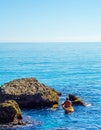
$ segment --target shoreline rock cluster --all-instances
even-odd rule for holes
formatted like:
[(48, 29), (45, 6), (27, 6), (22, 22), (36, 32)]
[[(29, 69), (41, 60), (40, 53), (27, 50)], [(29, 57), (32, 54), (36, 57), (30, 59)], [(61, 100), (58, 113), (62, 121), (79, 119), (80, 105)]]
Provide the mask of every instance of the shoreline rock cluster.
[(37, 108), (54, 107), (58, 107), (59, 97), (62, 94), (43, 84), (38, 82), (39, 81), (34, 78), (21, 78), (23, 79), (18, 79), (11, 81), (7, 83), (6, 83), (0, 87), (0, 124), (3, 124), (13, 122), (13, 124), (17, 125), (18, 124), (23, 124), (21, 112), (20, 108), (29, 108), (27, 109), (33, 108)]
[[(23, 79), (18, 79), (11, 81), (7, 83), (6, 83), (0, 87), (0, 125), (5, 124), (10, 125), (8, 124), (17, 125), (25, 125), (29, 122), (24, 122), (23, 119), (20, 108), (29, 108), (27, 109), (34, 108), (58, 108), (59, 104), (59, 96), (61, 96), (61, 93), (58, 92), (54, 89), (47, 86), (43, 84), (38, 82), (39, 81), (34, 78), (21, 78)], [(69, 94), (68, 96), (69, 100), (71, 100), (73, 104), (86, 106), (86, 104), (79, 98), (72, 94)]]
[(6, 100), (14, 100), (18, 103), (21, 108), (32, 108), (47, 107), (51, 107), (55, 104), (58, 104), (59, 98), (59, 94), (61, 94), (57, 92), (53, 89), (52, 89), (49, 87), (43, 84), (38, 82), (39, 81), (34, 78), (24, 78), (20, 79), (17, 79), (4, 84), (4, 85), (0, 87), (0, 103)]

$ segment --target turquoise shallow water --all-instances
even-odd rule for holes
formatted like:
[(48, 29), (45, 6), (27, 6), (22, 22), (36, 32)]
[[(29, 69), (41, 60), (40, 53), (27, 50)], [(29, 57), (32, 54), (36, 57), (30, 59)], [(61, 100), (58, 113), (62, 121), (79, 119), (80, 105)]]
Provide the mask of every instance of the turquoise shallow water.
[[(62, 96), (60, 98), (60, 107), (56, 110), (49, 109), (35, 110), (22, 110), (23, 116), (32, 122), (34, 122), (34, 124), (28, 126), (13, 128), (11, 129), (18, 130), (55, 130), (61, 128), (61, 129), (76, 130), (101, 130), (101, 73), (101, 43), (33, 43), (35, 44), (29, 43), (1, 43), (0, 46), (0, 85), (17, 78), (28, 77), (35, 77), (41, 82), (51, 87), (56, 89), (57, 91), (62, 92)], [(61, 102), (64, 101), (68, 93), (73, 93), (79, 96), (87, 102), (93, 105), (89, 107), (85, 107), (77, 106), (79, 107), (74, 106), (75, 112), (68, 115), (64, 114), (64, 112), (61, 106)]]

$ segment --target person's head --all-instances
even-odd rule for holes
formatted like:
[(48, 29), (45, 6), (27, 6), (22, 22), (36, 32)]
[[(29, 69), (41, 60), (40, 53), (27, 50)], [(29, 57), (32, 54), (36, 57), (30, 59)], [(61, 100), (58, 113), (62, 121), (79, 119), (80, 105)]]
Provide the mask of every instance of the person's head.
[(67, 96), (66, 101), (70, 99), (68, 98)]

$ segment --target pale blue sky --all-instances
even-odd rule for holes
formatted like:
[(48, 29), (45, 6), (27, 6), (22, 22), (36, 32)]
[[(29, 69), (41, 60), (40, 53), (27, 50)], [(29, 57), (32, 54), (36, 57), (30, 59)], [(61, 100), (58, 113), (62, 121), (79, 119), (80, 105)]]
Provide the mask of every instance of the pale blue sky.
[(0, 0), (0, 42), (9, 42), (13, 41), (18, 42), (31, 42), (58, 41), (101, 41), (101, 0)]

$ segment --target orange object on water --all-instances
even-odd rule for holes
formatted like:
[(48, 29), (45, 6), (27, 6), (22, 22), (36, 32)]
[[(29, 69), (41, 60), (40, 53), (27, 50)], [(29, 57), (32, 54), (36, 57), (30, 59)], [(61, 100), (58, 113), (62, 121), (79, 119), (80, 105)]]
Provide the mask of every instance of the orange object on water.
[(62, 106), (66, 113), (69, 113), (74, 112), (74, 107), (73, 109), (72, 102), (70, 100), (66, 100), (63, 104), (62, 102)]
[(63, 107), (63, 108), (67, 114), (68, 113), (74, 112), (74, 108), (72, 106), (70, 107), (66, 107), (68, 108)]

